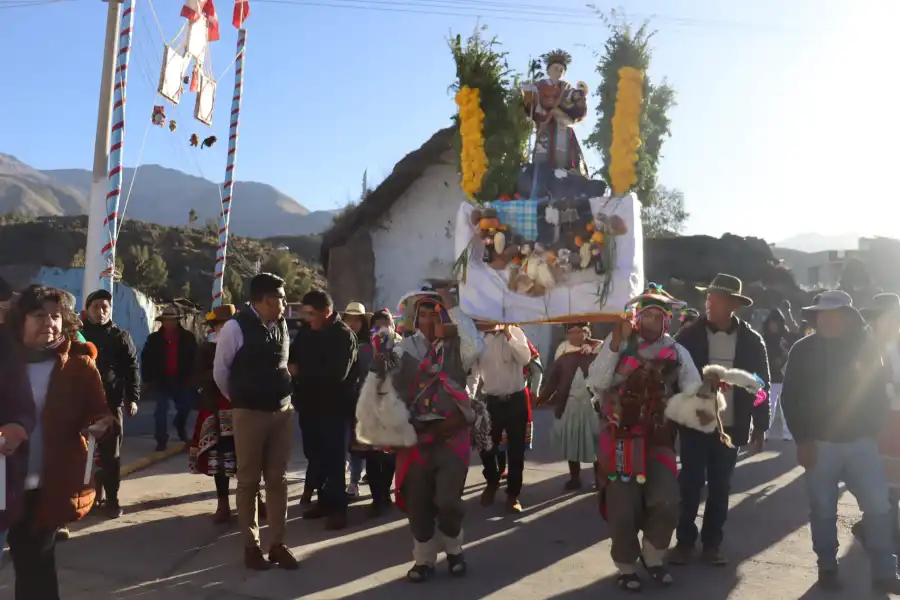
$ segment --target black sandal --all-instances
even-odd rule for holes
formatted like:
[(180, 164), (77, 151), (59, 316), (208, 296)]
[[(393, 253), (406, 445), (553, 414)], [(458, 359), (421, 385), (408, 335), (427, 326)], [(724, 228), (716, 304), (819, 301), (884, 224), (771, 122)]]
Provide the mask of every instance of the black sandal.
[(434, 567), (429, 565), (421, 564), (416, 564), (407, 573), (407, 579), (413, 583), (423, 583), (429, 580), (434, 575)]
[(642, 582), (639, 576), (635, 573), (627, 574), (623, 573), (618, 575), (616, 582), (617, 584), (622, 590), (634, 593), (638, 593), (642, 591)]
[(447, 554), (448, 568), (449, 572), (452, 577), (464, 577), (467, 573), (467, 564), (464, 556), (461, 552), (460, 554)]
[(667, 587), (671, 586), (674, 581), (672, 576), (666, 567), (662, 565), (650, 567), (645, 567), (650, 578), (656, 583), (662, 586)]

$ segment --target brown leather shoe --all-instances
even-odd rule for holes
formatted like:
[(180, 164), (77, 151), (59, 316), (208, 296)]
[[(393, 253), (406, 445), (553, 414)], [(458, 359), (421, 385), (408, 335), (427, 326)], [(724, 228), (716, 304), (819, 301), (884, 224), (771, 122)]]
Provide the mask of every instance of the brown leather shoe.
[(249, 546), (245, 548), (244, 559), (245, 567), (251, 570), (260, 571), (265, 571), (270, 569), (271, 565), (265, 558), (259, 546)]
[(726, 566), (728, 563), (728, 558), (723, 554), (719, 548), (704, 548), (702, 554), (703, 561), (712, 566)]
[(495, 497), (499, 486), (488, 484), (482, 493), (480, 502), (482, 506), (486, 507), (490, 506), (494, 504)]
[(270, 548), (268, 556), (269, 561), (274, 564), (283, 569), (290, 570), (295, 570), (299, 568), (299, 562), (288, 547), (283, 544), (273, 544)]
[(231, 511), (229, 499), (227, 497), (218, 499), (218, 505), (213, 517), (213, 523), (219, 525), (226, 524), (229, 522), (231, 515)]
[(326, 522), (325, 526), (326, 530), (333, 531), (345, 529), (347, 526), (347, 516), (345, 511), (338, 511), (337, 512), (333, 512), (326, 517)]
[(523, 508), (517, 497), (509, 495), (506, 500), (505, 508), (508, 513), (517, 514), (522, 512)]
[(680, 566), (688, 564), (691, 560), (693, 556), (694, 550), (694, 546), (681, 545), (679, 544), (670, 549), (667, 553), (666, 558), (666, 562), (671, 565)]

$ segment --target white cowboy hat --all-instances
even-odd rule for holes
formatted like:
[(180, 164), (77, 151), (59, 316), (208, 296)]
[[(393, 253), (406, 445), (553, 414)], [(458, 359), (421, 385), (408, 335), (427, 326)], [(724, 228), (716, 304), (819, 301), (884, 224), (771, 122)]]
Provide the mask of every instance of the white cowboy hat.
[(343, 312), (344, 315), (357, 316), (364, 316), (371, 317), (372, 313), (366, 311), (365, 307), (362, 303), (358, 302), (350, 302), (347, 306)]

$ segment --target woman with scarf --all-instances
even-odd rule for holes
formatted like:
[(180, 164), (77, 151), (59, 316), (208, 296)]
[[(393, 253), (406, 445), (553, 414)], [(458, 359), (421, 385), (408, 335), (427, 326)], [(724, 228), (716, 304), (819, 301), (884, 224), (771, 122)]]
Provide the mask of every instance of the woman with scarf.
[[(198, 347), (190, 380), (191, 386), (199, 390), (199, 404), (194, 433), (189, 450), (189, 469), (191, 473), (212, 476), (215, 482), (217, 498), (217, 508), (213, 515), (213, 523), (218, 524), (227, 524), (232, 516), (229, 497), (229, 481), (236, 473), (237, 462), (232, 425), (232, 410), (230, 401), (222, 395), (213, 378), (213, 366), (217, 342), (206, 340)], [(225, 304), (214, 308), (206, 317), (206, 323), (211, 333), (216, 334), (236, 315), (235, 305)], [(260, 494), (258, 498), (258, 513), (261, 520), (266, 519), (266, 507)]]
[(573, 323), (568, 326), (567, 339), (557, 349), (556, 358), (537, 399), (536, 406), (553, 403), (555, 418), (551, 435), (554, 448), (568, 463), (571, 477), (565, 485), (566, 490), (572, 491), (582, 489), (581, 463), (595, 464), (599, 429), (599, 420), (592, 403), (592, 395), (587, 386), (588, 368), (593, 361), (601, 341), (590, 338), (590, 331), (587, 323)]
[(62, 290), (33, 284), (24, 290), (14, 303), (7, 323), (15, 346), (4, 357), (1, 369), (10, 379), (4, 378), (4, 385), (19, 385), (20, 401), (29, 404), (26, 419), (33, 418), (33, 427), (27, 435), (28, 422), (1, 426), (5, 444), (0, 452), (7, 458), (6, 512), (0, 512), (0, 530), (4, 521), (9, 527), (7, 536), (16, 576), (15, 600), (58, 600), (59, 594), (55, 560), (56, 529), (87, 515), (93, 505), (95, 493), (93, 480), (85, 481), (85, 472), (89, 461), (87, 435), (100, 439), (119, 430), (122, 426), (111, 413), (106, 402), (100, 375), (95, 365), (97, 351), (93, 345), (76, 341), (77, 317), (68, 304), (68, 300)]
[(674, 446), (677, 428), (663, 416), (667, 401), (678, 389), (689, 389), (702, 381), (689, 353), (668, 334), (674, 307), (680, 303), (652, 282), (641, 295), (628, 301), (628, 306), (635, 305), (635, 320), (624, 319), (609, 337), (590, 368), (588, 384), (598, 397), (603, 426), (598, 452), (597, 475), (602, 514), (609, 524), (612, 544), (611, 554), (618, 571), (617, 584), (626, 591), (636, 592), (642, 590), (642, 582), (637, 573), (637, 564), (641, 562), (654, 582), (667, 587), (673, 580), (663, 562), (678, 521), (680, 496), (677, 478), (678, 473)]
[(782, 439), (786, 441), (792, 441), (792, 437), (785, 421), (780, 403), (780, 397), (782, 386), (784, 369), (786, 365), (791, 343), (790, 339), (792, 336), (782, 311), (776, 308), (771, 310), (766, 317), (762, 325), (764, 341), (769, 362), (771, 382), (771, 388), (769, 394), (770, 408), (770, 427), (778, 416), (782, 424)]

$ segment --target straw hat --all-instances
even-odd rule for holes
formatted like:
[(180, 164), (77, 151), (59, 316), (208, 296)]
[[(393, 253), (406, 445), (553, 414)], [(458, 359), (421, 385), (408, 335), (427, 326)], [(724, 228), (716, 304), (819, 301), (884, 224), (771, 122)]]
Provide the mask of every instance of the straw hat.
[(367, 312), (365, 307), (362, 303), (358, 302), (350, 302), (342, 313), (343, 316), (364, 316), (370, 319), (373, 315), (373, 313)]

